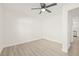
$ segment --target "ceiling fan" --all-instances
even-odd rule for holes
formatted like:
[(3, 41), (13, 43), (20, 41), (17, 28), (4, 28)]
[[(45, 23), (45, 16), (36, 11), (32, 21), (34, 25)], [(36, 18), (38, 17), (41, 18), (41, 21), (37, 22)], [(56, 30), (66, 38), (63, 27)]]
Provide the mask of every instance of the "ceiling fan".
[(39, 15), (40, 13), (41, 15), (41, 13), (46, 11), (50, 13), (52, 12), (46, 8), (48, 8), (56, 5), (57, 5), (57, 3), (53, 3), (49, 5), (45, 6), (47, 5), (44, 3), (40, 3), (41, 8), (32, 8), (32, 10), (35, 10), (40, 9)]

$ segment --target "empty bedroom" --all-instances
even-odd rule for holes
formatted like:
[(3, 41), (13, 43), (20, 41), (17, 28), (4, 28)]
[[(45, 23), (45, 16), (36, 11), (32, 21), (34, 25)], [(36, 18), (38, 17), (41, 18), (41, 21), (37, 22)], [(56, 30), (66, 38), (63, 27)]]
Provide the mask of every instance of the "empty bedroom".
[(68, 21), (68, 14), (69, 10), (71, 10), (75, 8), (79, 7), (79, 4), (69, 3), (0, 3), (0, 55), (3, 56), (67, 56), (69, 51), (69, 49), (71, 45), (69, 40), (72, 39), (71, 36), (72, 35), (70, 31), (71, 29), (68, 27), (73, 25), (70, 25), (70, 21)]

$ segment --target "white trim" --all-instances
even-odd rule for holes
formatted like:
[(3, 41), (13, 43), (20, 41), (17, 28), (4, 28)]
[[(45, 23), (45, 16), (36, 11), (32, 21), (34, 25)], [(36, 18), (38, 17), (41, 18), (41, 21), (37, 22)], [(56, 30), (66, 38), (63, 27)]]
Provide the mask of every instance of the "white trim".
[(62, 49), (63, 52), (68, 53), (68, 50), (66, 49)]
[(3, 49), (4, 48), (17, 45), (25, 43), (27, 43), (37, 40), (41, 39), (39, 38), (35, 39), (30, 40), (30, 39), (27, 41), (22, 41), (18, 43), (16, 42), (15, 44), (3, 45)]
[(68, 46), (65, 46), (63, 43), (63, 46), (62, 51), (66, 53), (68, 53), (68, 52), (70, 48), (71, 44), (68, 44)]
[(45, 37), (42, 38), (48, 40), (52, 41), (59, 43), (63, 45), (63, 42), (59, 40), (54, 40), (56, 39), (53, 40), (53, 38)]

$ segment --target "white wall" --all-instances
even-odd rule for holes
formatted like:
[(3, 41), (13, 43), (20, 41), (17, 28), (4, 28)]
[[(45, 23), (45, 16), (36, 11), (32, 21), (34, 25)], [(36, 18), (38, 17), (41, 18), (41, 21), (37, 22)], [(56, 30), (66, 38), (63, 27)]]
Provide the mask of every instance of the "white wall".
[(4, 24), (5, 22), (4, 26), (5, 30), (4, 28), (4, 37), (3, 41), (4, 43), (4, 47), (13, 45), (18, 44), (19, 44), (30, 41), (40, 39), (40, 20), (36, 19), (32, 17), (27, 16), (26, 14), (20, 13), (18, 11), (10, 10), (6, 10), (4, 15), (5, 19), (4, 17)]
[[(53, 9), (51, 14), (47, 14), (50, 16), (46, 17), (45, 18), (43, 21), (42, 26), (43, 24), (42, 30), (43, 28), (43, 36), (44, 38), (49, 40), (54, 41), (61, 43), (63, 42), (62, 35), (62, 4), (59, 4), (58, 8), (57, 6), (53, 8), (52, 6), (52, 10)], [(55, 10), (55, 11), (54, 12), (54, 10)]]
[(73, 31), (72, 29), (73, 27), (73, 23), (72, 16), (69, 10), (68, 15), (68, 25), (69, 23), (68, 28), (68, 38), (70, 40), (68, 40), (70, 44), (73, 40), (73, 33), (72, 35)]
[(2, 48), (2, 42), (3, 36), (2, 38), (3, 30), (2, 32), (3, 28), (2, 30), (3, 25), (2, 27), (3, 17), (3, 11), (2, 4), (0, 4), (0, 48)]

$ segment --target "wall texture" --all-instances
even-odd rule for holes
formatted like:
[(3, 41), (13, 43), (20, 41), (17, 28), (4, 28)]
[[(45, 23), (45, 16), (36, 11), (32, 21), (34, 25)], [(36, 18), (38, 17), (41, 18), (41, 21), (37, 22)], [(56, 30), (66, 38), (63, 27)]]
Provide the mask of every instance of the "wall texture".
[(1, 3), (0, 6), (0, 53), (3, 47), (3, 8)]
[[(48, 17), (45, 17), (45, 19), (43, 20), (43, 23), (42, 23), (43, 26), (42, 28), (43, 29), (43, 37), (49, 40), (54, 41), (61, 43), (63, 42), (63, 39), (62, 39), (62, 4), (59, 4), (59, 6), (51, 9), (55, 9), (55, 11), (54, 10), (52, 10), (52, 13), (51, 14), (50, 13)], [(56, 9), (55, 8), (56, 8)]]
[[(41, 39), (47, 39), (53, 41), (55, 41), (61, 43), (63, 42), (62, 35), (62, 4), (57, 4), (59, 5), (52, 8), (48, 8), (53, 12), (51, 13), (46, 13), (48, 12), (43, 13), (40, 15), (34, 12), (31, 12), (33, 11), (29, 9), (29, 10), (27, 9), (31, 7), (29, 5), (31, 4), (27, 5), (30, 7), (27, 7), (26, 12), (27, 13), (24, 13), (25, 9), (24, 10), (25, 6), (24, 8), (25, 5), (21, 4), (22, 5), (14, 4), (15, 5), (11, 4), (4, 4), (4, 16), (3, 14), (4, 18), (4, 22), (3, 20), (4, 24), (4, 29), (3, 27), (4, 31), (4, 35), (3, 42), (4, 47), (13, 45), (22, 43), (34, 40)], [(22, 10), (19, 10), (20, 7)], [(34, 13), (36, 14), (31, 14)]]
[(4, 23), (4, 29), (5, 27), (4, 32), (4, 40), (3, 38), (4, 43), (4, 47), (7, 46), (18, 44), (19, 44), (30, 41), (40, 39), (40, 20), (36, 19), (33, 18), (25, 15), (26, 14), (19, 13), (15, 11), (11, 10), (6, 10), (4, 16), (5, 16), (4, 21), (5, 25)]

